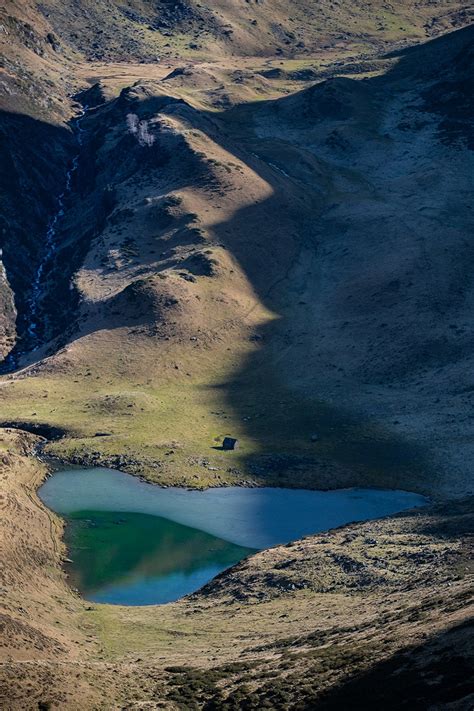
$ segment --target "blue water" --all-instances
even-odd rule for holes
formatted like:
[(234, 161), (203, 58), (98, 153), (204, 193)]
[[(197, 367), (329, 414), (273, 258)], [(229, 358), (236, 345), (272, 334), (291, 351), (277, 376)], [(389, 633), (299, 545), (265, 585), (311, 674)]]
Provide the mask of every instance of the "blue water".
[(194, 573), (190, 574), (179, 572), (162, 577), (154, 577), (146, 579), (141, 578), (133, 582), (126, 580), (121, 583), (112, 583), (89, 595), (88, 599), (97, 603), (118, 604), (130, 606), (161, 604), (174, 601), (197, 590), (203, 586), (228, 566), (215, 565), (204, 566)]
[(266, 488), (247, 489), (238, 487), (217, 488), (200, 491), (177, 488), (160, 488), (125, 473), (103, 468), (66, 470), (55, 473), (38, 491), (46, 506), (67, 518), (66, 541), (71, 559), (71, 577), (86, 598), (101, 602), (128, 604), (150, 604), (174, 600), (199, 588), (218, 573), (252, 552), (352, 522), (376, 518), (426, 504), (426, 497), (401, 490), (353, 489), (320, 491)]

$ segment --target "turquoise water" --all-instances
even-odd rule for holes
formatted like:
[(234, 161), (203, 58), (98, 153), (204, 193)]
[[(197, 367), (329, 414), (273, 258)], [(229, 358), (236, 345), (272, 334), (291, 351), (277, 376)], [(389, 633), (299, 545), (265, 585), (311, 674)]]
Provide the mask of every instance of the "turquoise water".
[(77, 587), (86, 599), (101, 602), (130, 605), (165, 603), (179, 598), (196, 590), (220, 572), (255, 551), (351, 522), (381, 517), (428, 503), (424, 497), (406, 491), (350, 489), (325, 492), (319, 491), (267, 488), (251, 489), (236, 487), (210, 489), (203, 491), (158, 487), (121, 472), (98, 468), (65, 470), (56, 473), (40, 488), (39, 495), (45, 505), (63, 516), (67, 522), (65, 538), (72, 563), (68, 565), (71, 583)]
[(68, 514), (65, 541), (74, 562), (69, 568), (71, 584), (79, 589), (85, 597), (93, 601), (131, 605), (165, 603), (179, 598), (199, 588), (220, 572), (255, 551), (251, 548), (241, 547), (201, 531), (182, 525), (161, 517), (139, 513), (100, 511), (88, 510)]

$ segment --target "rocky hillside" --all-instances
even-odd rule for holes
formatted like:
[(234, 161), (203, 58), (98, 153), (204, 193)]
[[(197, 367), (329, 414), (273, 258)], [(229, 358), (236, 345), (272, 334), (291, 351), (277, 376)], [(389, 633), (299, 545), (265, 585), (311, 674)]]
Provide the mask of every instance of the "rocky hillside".
[(16, 336), (16, 331), (15, 324), (17, 315), (12, 290), (7, 278), (3, 264), (0, 263), (0, 357), (5, 358), (12, 348), (14, 344)]
[[(314, 487), (374, 486), (419, 491), (441, 502), (428, 510), (344, 528), (260, 553), (215, 580), (195, 596), (158, 609), (87, 605), (69, 588), (62, 570), (62, 522), (41, 506), (34, 492), (47, 470), (31, 457), (37, 436), (3, 429), (0, 433), (0, 472), (5, 492), (2, 514), (4, 659), (0, 695), (7, 708), (118, 708), (219, 709), (462, 708), (473, 706), (467, 681), (473, 655), (469, 627), (472, 489), (473, 251), (473, 32), (468, 4), (457, 0), (404, 2), (225, 1), (219, 2), (123, 0), (6, 2), (0, 11), (0, 149), (3, 172), (0, 181), (0, 394), (2, 423), (50, 437), (46, 453), (77, 463), (110, 465), (163, 484), (199, 487), (228, 485)], [(239, 439), (239, 449), (227, 453), (221, 446), (226, 434)]]
[[(72, 460), (117, 464), (160, 481), (197, 484), (244, 482), (320, 486), (365, 484), (406, 487), (438, 496), (469, 492), (470, 419), (472, 331), (469, 323), (472, 297), (469, 199), (472, 170), (472, 28), (466, 28), (416, 47), (395, 50), (368, 64), (340, 59), (328, 69), (312, 61), (301, 78), (301, 59), (279, 71), (277, 65), (256, 65), (237, 70), (228, 62), (155, 65), (85, 65), (76, 72), (75, 117), (67, 127), (24, 115), (4, 114), (4, 146), (13, 176), (3, 190), (4, 265), (16, 299), (18, 342), (3, 370), (31, 365), (2, 388), (4, 418), (62, 426), (69, 435), (50, 449)], [(230, 460), (217, 449), (223, 436), (229, 433), (241, 439), (242, 446)], [(110, 433), (109, 438), (94, 439), (96, 429)], [(27, 193), (33, 209), (21, 209)]]
[(96, 2), (89, 0), (77, 3), (46, 0), (37, 7), (32, 3), (27, 3), (24, 12), (35, 18), (32, 23), (34, 32), (39, 23), (47, 22), (51, 29), (46, 39), (56, 52), (69, 48), (88, 59), (111, 62), (137, 60), (153, 62), (167, 57), (189, 55), (199, 58), (218, 55), (235, 56), (303, 56), (336, 46), (365, 44), (369, 48), (381, 48), (385, 42), (401, 39), (412, 41), (462, 26), (469, 21), (470, 12), (464, 3), (451, 0), (436, 3), (436, 7), (429, 1), (363, 2), (359, 0), (351, 3), (303, 0), (289, 4), (286, 0), (272, 2), (268, 0), (200, 2), (193, 0), (100, 0)]
[(356, 524), (264, 551), (222, 574), (197, 594), (164, 606), (125, 607), (87, 603), (68, 587), (60, 566), (64, 552), (61, 521), (42, 506), (33, 491), (45, 475), (44, 466), (27, 457), (36, 438), (0, 429), (0, 475), (8, 493), (1, 519), (4, 568), (2, 572), (1, 646), (0, 703), (9, 710), (146, 708), (226, 710), (237, 709), (390, 709), (435, 708), (466, 709), (473, 705), (469, 673), (473, 662), (472, 637), (472, 501), (467, 500), (400, 514), (388, 519)]

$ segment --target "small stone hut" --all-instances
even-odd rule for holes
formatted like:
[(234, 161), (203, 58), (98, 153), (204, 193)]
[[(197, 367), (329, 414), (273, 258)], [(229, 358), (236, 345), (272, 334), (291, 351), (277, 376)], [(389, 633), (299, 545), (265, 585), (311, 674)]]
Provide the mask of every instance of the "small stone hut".
[(225, 450), (234, 450), (238, 448), (238, 440), (234, 438), (227, 436), (223, 439), (222, 448)]

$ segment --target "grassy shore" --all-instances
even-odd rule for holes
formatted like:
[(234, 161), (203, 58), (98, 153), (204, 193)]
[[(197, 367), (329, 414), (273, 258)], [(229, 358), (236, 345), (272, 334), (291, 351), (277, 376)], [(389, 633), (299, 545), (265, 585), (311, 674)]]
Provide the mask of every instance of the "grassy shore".
[[(45, 467), (27, 455), (36, 438), (3, 430), (0, 468), (6, 494), (2, 523), (6, 545), (3, 613), (7, 631), (2, 668), (2, 703), (11, 710), (39, 708), (95, 709), (136, 708), (150, 702), (167, 709), (200, 708), (211, 702), (222, 708), (240, 698), (258, 709), (272, 704), (291, 709), (296, 696), (303, 705), (328, 700), (333, 693), (342, 693), (354, 675), (362, 680), (381, 664), (388, 664), (384, 682), (393, 684), (398, 670), (415, 663), (427, 670), (421, 693), (429, 700), (436, 659), (443, 655), (443, 674), (456, 690), (461, 682), (450, 679), (449, 654), (468, 664), (467, 627), (472, 570), (468, 538), (472, 514), (471, 501), (400, 514), (384, 520), (352, 525), (258, 553), (217, 578), (195, 595), (168, 605), (130, 608), (87, 603), (69, 588), (60, 564), (65, 553), (61, 520), (42, 506), (34, 491), (45, 475)], [(410, 684), (421, 677), (411, 670)]]

